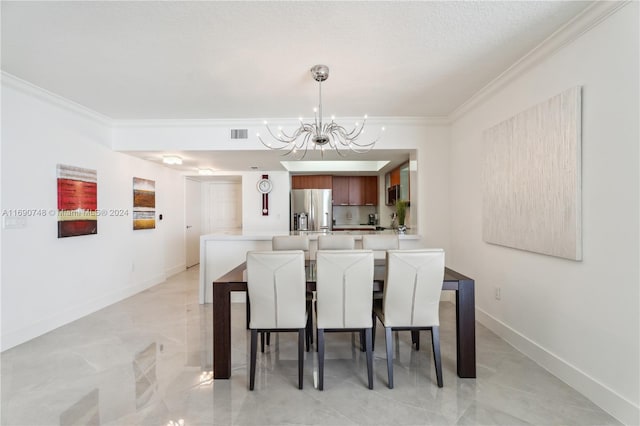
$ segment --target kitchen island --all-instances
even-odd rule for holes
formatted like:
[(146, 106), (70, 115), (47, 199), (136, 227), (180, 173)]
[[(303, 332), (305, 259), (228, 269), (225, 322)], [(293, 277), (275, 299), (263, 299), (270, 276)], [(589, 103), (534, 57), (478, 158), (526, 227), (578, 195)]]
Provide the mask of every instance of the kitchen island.
[[(200, 276), (199, 299), (200, 304), (212, 302), (212, 282), (229, 271), (245, 260), (247, 251), (252, 250), (271, 250), (271, 240), (274, 235), (308, 235), (310, 242), (310, 256), (314, 256), (317, 246), (317, 236), (329, 234), (353, 235), (356, 241), (356, 248), (362, 248), (362, 235), (369, 234), (395, 234), (396, 230), (385, 230), (381, 231), (369, 230), (336, 230), (332, 232), (299, 231), (285, 232), (255, 232), (247, 233), (240, 231), (230, 231), (225, 233), (204, 235), (200, 237)], [(401, 249), (421, 248), (421, 240), (420, 235), (408, 231), (407, 233), (399, 235)], [(244, 295), (238, 293), (237, 297), (232, 296), (232, 302), (244, 302)]]

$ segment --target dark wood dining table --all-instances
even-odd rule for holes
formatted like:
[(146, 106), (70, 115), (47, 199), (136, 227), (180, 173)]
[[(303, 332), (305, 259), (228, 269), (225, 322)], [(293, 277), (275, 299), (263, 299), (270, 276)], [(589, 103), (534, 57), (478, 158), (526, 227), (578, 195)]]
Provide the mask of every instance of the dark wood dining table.
[[(231, 291), (247, 292), (247, 286), (244, 276), (247, 264), (244, 262), (213, 282), (213, 375), (215, 379), (229, 379), (231, 372)], [(456, 308), (456, 343), (457, 375), (462, 378), (476, 378), (475, 321), (475, 307), (474, 280), (449, 268), (445, 268), (442, 290), (455, 292)], [(380, 291), (384, 289), (385, 265), (385, 260), (375, 260), (373, 291)], [(314, 291), (317, 287), (312, 267), (307, 264), (307, 280), (306, 285), (307, 291)]]

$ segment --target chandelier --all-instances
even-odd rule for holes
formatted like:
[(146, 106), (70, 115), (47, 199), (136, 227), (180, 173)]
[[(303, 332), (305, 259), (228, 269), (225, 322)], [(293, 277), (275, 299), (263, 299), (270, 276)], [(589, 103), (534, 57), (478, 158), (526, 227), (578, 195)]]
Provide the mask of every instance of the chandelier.
[(315, 65), (310, 70), (314, 80), (318, 82), (319, 98), (318, 107), (313, 109), (314, 113), (314, 121), (310, 123), (304, 123), (302, 117), (299, 118), (300, 126), (289, 134), (282, 130), (282, 127), (278, 127), (278, 131), (274, 133), (266, 120), (264, 123), (271, 137), (275, 140), (275, 144), (265, 142), (259, 133), (255, 134), (262, 144), (271, 149), (285, 151), (284, 155), (296, 155), (303, 159), (311, 145), (313, 150), (320, 149), (322, 157), (326, 148), (335, 150), (338, 155), (345, 157), (346, 155), (340, 151), (348, 150), (358, 153), (365, 153), (371, 150), (379, 139), (380, 135), (371, 142), (362, 142), (358, 139), (364, 132), (364, 128), (368, 115), (364, 116), (362, 123), (356, 122), (354, 127), (350, 130), (336, 123), (333, 115), (331, 121), (323, 123), (322, 108), (322, 94), (321, 83), (329, 78), (329, 68), (325, 65)]

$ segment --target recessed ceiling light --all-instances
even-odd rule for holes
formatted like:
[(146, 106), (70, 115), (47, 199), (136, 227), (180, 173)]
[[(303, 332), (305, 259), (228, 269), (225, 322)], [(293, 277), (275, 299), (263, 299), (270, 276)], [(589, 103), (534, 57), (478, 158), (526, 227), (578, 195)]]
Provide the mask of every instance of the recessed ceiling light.
[(198, 174), (201, 175), (213, 175), (214, 173), (214, 171), (212, 169), (208, 168), (199, 168), (198, 170)]
[(178, 156), (173, 156), (169, 155), (171, 156), (163, 156), (163, 163), (170, 165), (181, 165), (182, 163), (182, 158)]

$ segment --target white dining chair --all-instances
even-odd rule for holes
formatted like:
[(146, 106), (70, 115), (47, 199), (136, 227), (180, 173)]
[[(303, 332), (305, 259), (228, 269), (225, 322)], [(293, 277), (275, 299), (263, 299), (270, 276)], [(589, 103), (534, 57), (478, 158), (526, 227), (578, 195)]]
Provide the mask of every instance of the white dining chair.
[(250, 353), (250, 390), (254, 390), (258, 332), (273, 332), (298, 331), (298, 377), (299, 389), (303, 389), (304, 343), (305, 327), (307, 322), (305, 304), (306, 282), (304, 264), (304, 253), (300, 250), (293, 251), (251, 251), (247, 253), (247, 291), (251, 306), (249, 325), (251, 334)]
[(385, 259), (387, 250), (395, 250), (399, 249), (399, 238), (397, 234), (366, 234), (362, 236), (362, 248), (366, 250), (372, 250), (374, 253), (374, 259)]
[[(281, 235), (272, 237), (272, 250), (276, 251), (289, 250), (303, 250), (305, 254), (305, 258), (309, 259), (309, 251), (310, 245), (308, 236), (304, 235)], [(313, 316), (312, 312), (313, 300), (313, 295), (311, 292), (307, 292), (306, 296), (308, 317), (307, 316), (306, 337), (306, 349), (308, 352), (313, 341)], [(264, 353), (264, 332), (261, 336), (261, 349)], [(268, 346), (270, 343), (270, 334), (266, 332), (266, 342)]]
[(323, 391), (324, 379), (325, 332), (344, 331), (353, 331), (364, 332), (369, 389), (373, 389), (372, 344), (372, 297), (374, 270), (374, 262), (372, 250), (319, 250), (316, 257), (317, 267), (317, 304), (316, 309), (317, 317), (318, 371), (318, 389)]
[(303, 250), (307, 256), (308, 254), (310, 245), (308, 236), (304, 235), (282, 235), (278, 236), (272, 236), (272, 250)]
[(319, 235), (318, 238), (318, 250), (351, 250), (355, 249), (355, 238), (351, 235)]
[[(443, 387), (439, 332), (439, 303), (444, 275), (445, 255), (443, 249), (423, 249), (421, 250), (393, 250), (387, 251), (386, 272), (382, 304), (374, 306), (374, 313), (385, 328), (385, 336), (388, 376), (388, 387), (393, 389), (393, 330), (409, 330), (416, 334), (421, 330), (431, 329), (431, 332), (437, 383), (438, 387)], [(375, 334), (375, 320), (372, 326)], [(415, 341), (419, 342), (417, 335)]]
[[(372, 250), (374, 254), (374, 259), (386, 259), (386, 250), (395, 250), (399, 249), (399, 238), (397, 234), (366, 234), (362, 236), (362, 241), (363, 249)], [(383, 296), (382, 291), (374, 291), (373, 296), (375, 301), (381, 300)]]

